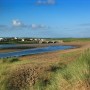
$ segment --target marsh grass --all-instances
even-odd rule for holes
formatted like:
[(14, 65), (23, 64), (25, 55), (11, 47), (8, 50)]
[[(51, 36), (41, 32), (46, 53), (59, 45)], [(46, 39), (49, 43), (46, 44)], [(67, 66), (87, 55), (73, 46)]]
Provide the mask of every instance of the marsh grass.
[(6, 62), (11, 63), (19, 61), (19, 59), (15, 57), (11, 57), (13, 58), (3, 58), (2, 61), (4, 63), (8, 63)]
[(90, 49), (87, 50), (81, 54), (81, 56), (76, 60), (66, 66), (66, 65), (58, 63), (59, 64), (56, 64), (52, 65), (50, 71), (51, 73), (54, 72), (52, 76), (49, 80), (50, 83), (47, 83), (47, 86), (43, 85), (45, 86), (41, 86), (45, 83), (43, 82), (42, 81), (40, 85), (40, 82), (39, 85), (36, 85), (40, 88), (37, 90), (90, 90)]
[[(24, 85), (24, 86), (28, 86), (19, 90), (89, 90), (90, 90), (90, 49), (89, 49), (83, 52), (82, 53), (79, 58), (75, 58), (77, 59), (75, 60), (70, 63), (60, 63), (62, 62), (52, 64), (49, 68), (39, 75), (37, 82), (34, 83), (33, 86)], [(23, 78), (23, 75), (22, 73), (24, 73), (26, 76), (28, 72), (32, 73), (31, 72), (31, 70), (30, 70), (29, 66), (26, 65), (32, 62), (28, 60), (26, 60), (22, 61), (17, 58), (9, 58), (4, 60), (2, 60), (4, 59), (0, 60), (0, 90), (11, 90), (11, 89), (7, 89), (8, 83), (7, 79), (11, 77), (12, 73), (10, 75), (10, 71), (14, 69), (17, 69), (17, 66), (20, 66), (20, 64), (23, 68), (23, 72), (21, 67), (21, 69), (19, 68), (18, 67), (18, 71), (15, 72), (13, 71), (14, 74), (12, 75), (16, 75), (16, 76), (20, 73)], [(77, 56), (77, 52), (73, 52), (75, 53), (70, 53), (64, 54), (63, 53), (62, 58), (66, 60), (70, 58), (67, 57), (71, 57), (75, 56), (75, 57)], [(15, 78), (19, 79), (19, 77), (15, 77)], [(41, 72), (41, 68), (39, 71)], [(12, 88), (12, 90), (14, 90), (13, 87)], [(25, 68), (23, 66), (24, 64)], [(24, 77), (23, 81), (25, 79)], [(14, 80), (18, 81), (16, 79)], [(29, 71), (27, 71), (28, 70), (29, 68)], [(11, 81), (10, 79), (8, 80)], [(32, 71), (34, 71), (33, 69)], [(11, 84), (13, 84), (12, 82)], [(18, 90), (20, 89), (16, 89)], [(23, 87), (23, 84), (22, 85)]]

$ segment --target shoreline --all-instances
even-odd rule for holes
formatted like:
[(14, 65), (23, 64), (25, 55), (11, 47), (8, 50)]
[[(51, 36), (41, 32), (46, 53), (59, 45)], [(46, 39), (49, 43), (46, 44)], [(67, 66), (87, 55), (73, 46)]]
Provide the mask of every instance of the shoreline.
[(79, 45), (72, 45), (74, 44), (70, 45), (72, 44), (60, 43), (56, 43), (52, 44), (17, 44), (17, 47), (1, 48), (0, 50), (0, 53), (4, 53), (9, 52), (19, 51), (27, 49), (30, 49), (39, 48), (51, 46), (61, 46), (59, 45), (63, 46), (61, 45), (66, 46), (75, 46), (77, 48), (82, 47)]
[[(4, 49), (0, 49), (0, 53), (4, 53), (9, 52), (19, 51), (27, 49), (40, 48), (50, 46), (57, 46), (61, 45), (68, 46), (73, 46), (77, 47), (72, 49), (75, 49), (89, 46), (90, 44), (90, 42), (65, 42), (63, 43), (58, 43), (44, 44), (17, 44), (17, 47), (13, 47), (12, 49), (12, 47)], [(88, 44), (89, 44), (89, 45), (88, 46)], [(68, 50), (69, 50), (69, 49), (68, 48)]]

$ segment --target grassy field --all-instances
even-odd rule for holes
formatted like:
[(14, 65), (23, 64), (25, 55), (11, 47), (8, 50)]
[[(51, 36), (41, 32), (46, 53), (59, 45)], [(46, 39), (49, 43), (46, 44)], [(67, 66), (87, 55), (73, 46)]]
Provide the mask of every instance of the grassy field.
[(64, 52), (63, 50), (62, 54), (60, 51), (51, 53), (42, 54), (38, 55), (34, 55), (25, 57), (17, 58), (11, 58), (1, 59), (0, 62), (0, 90), (90, 90), (90, 49), (80, 49), (79, 51), (75, 49), (76, 50), (68, 50)]
[[(71, 63), (66, 65), (67, 64), (61, 63), (60, 63), (52, 65), (50, 72), (52, 74), (51, 77), (48, 77), (47, 75), (46, 79), (41, 79), (38, 83), (37, 85), (36, 83), (36, 89), (34, 90), (90, 90), (90, 50), (88, 50), (83, 53), (81, 55), (78, 59)], [(66, 57), (69, 55), (67, 54), (64, 56)]]
[(47, 40), (63, 40), (65, 42), (69, 42), (78, 41), (82, 42), (80, 41), (84, 42), (87, 41), (85, 42), (90, 41), (90, 38), (56, 38), (50, 39), (50, 38)]
[(23, 41), (25, 42), (19, 41), (2, 41), (4, 42), (0, 42), (0, 44), (37, 44), (39, 42), (37, 41)]

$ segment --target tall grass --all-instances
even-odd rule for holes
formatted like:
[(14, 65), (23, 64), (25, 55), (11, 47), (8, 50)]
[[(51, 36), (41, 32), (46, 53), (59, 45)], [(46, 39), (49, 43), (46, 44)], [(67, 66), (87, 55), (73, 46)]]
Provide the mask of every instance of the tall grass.
[[(83, 53), (81, 55), (78, 59), (73, 62), (69, 64), (68, 64), (66, 68), (64, 66), (62, 70), (60, 67), (62, 67), (57, 65), (61, 65), (60, 64), (52, 66), (51, 73), (54, 72), (52, 77), (50, 78), (52, 79), (48, 79), (49, 84), (48, 82), (47, 85), (43, 84), (43, 82), (44, 84), (43, 80), (40, 86), (40, 82), (37, 86), (40, 88), (38, 89), (34, 89), (37, 90), (90, 90), (90, 49), (87, 50)], [(42, 86), (43, 85), (43, 88)]]
[[(90, 90), (90, 49), (87, 50), (83, 52), (82, 53), (79, 58), (75, 58), (77, 59), (70, 63), (67, 63), (69, 64), (59, 62), (59, 63), (54, 64), (50, 65), (50, 67), (41, 74), (40, 74), (36, 83), (32, 86), (25, 87), (29, 89), (20, 89), (23, 90)], [(13, 68), (15, 69), (21, 65), (22, 65), (23, 69), (23, 72), (22, 69), (18, 68), (18, 71), (14, 72), (16, 76), (17, 76), (18, 74), (22, 74), (17, 77), (14, 78), (20, 79), (18, 78), (20, 77), (21, 79), (21, 76), (22, 76), (23, 78), (23, 73), (25, 75), (24, 76), (28, 74), (25, 74), (25, 73), (29, 73), (31, 70), (29, 67), (30, 67), (28, 63), (29, 63), (32, 61), (27, 60), (29, 61), (19, 61), (19, 59), (15, 58), (10, 58), (12, 59), (7, 59), (7, 61), (3, 60), (0, 61), (0, 90), (10, 90), (5, 87), (8, 86), (7, 80), (8, 80), (9, 77), (10, 79), (10, 70), (13, 70)], [(75, 53), (77, 56), (76, 52), (74, 53), (72, 54), (73, 53), (68, 53), (63, 55), (63, 56), (65, 60), (69, 57), (72, 57)], [(34, 71), (36, 74), (35, 70), (32, 69), (33, 72)], [(13, 89), (13, 88), (12, 86), (12, 90), (16, 90), (15, 89), (15, 88)], [(40, 68), (39, 72), (41, 70)], [(32, 76), (34, 75), (32, 74), (31, 74)], [(28, 64), (28, 66), (26, 65)], [(36, 70), (37, 72), (37, 69)], [(17, 72), (19, 73), (16, 73)], [(27, 76), (26, 78), (27, 79)], [(23, 79), (24, 80), (25, 78)]]
[(8, 63), (6, 62), (11, 63), (16, 62), (20, 60), (17, 58), (5, 58), (3, 59), (2, 60), (3, 63)]

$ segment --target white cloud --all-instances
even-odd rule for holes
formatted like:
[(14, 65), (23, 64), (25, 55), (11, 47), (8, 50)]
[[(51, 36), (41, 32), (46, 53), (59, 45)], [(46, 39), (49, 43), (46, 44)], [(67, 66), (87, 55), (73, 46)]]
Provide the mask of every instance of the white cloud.
[(22, 22), (18, 19), (14, 19), (13, 21), (12, 19), (12, 25), (11, 26), (1, 25), (0, 24), (0, 29), (12, 29), (10, 28), (17, 29), (25, 29), (36, 30), (40, 30), (49, 29), (50, 27), (46, 25), (42, 24), (28, 24), (28, 25)]
[(48, 2), (47, 0), (48, 4), (55, 4), (55, 0), (48, 0)]
[(39, 5), (54, 5), (56, 2), (56, 0), (37, 0), (36, 4), (37, 3)]
[(45, 25), (41, 24), (37, 25), (39, 24), (31, 24), (31, 29), (48, 29), (49, 27)]
[(16, 27), (20, 27), (24, 25), (21, 21), (17, 20), (13, 20), (12, 23), (12, 25)]
[(35, 24), (31, 24), (31, 28), (34, 29), (35, 29), (39, 27)]

